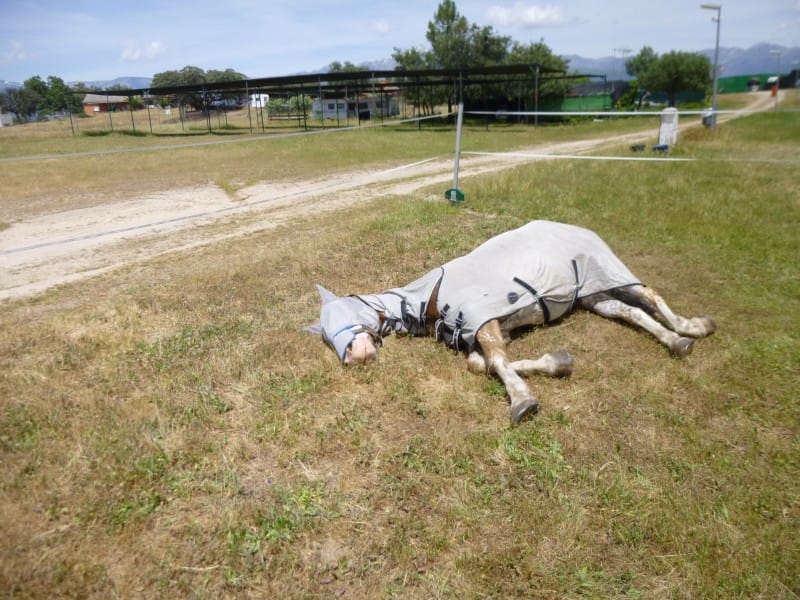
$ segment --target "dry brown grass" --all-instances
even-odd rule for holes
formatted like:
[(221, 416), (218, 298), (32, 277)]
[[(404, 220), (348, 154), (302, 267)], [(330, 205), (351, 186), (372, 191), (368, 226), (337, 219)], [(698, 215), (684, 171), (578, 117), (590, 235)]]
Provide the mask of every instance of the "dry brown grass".
[[(799, 593), (797, 536), (798, 524), (798, 303), (795, 165), (703, 162), (693, 165), (560, 163), (536, 164), (470, 182), (467, 207), (454, 207), (426, 197), (400, 197), (323, 218), (308, 217), (287, 226), (136, 266), (0, 307), (0, 511), (0, 589), (5, 597), (670, 597), (794, 597)], [(509, 430), (505, 396), (494, 379), (467, 374), (462, 357), (427, 339), (389, 339), (370, 369), (345, 369), (324, 345), (301, 330), (319, 314), (314, 282), (343, 293), (375, 291), (403, 283), (493, 234), (537, 216), (571, 220), (598, 229), (638, 275), (659, 288), (681, 313), (710, 312), (721, 324), (718, 335), (698, 343), (694, 355), (678, 361), (641, 332), (583, 313), (517, 338), (510, 348), (515, 358), (563, 347), (576, 355), (576, 373), (568, 380), (534, 379), (543, 407), (540, 416)], [(690, 142), (694, 152), (717, 155), (740, 143), (770, 153), (782, 131), (798, 132), (798, 119), (787, 113), (778, 124), (764, 117)]]

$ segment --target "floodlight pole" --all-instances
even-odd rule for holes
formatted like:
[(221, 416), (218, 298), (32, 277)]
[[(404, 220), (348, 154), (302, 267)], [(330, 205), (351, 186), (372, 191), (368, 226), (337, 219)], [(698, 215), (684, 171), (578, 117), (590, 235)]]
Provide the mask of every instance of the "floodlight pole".
[(712, 113), (710, 125), (712, 129), (716, 129), (717, 111), (718, 107), (717, 102), (718, 72), (719, 43), (720, 35), (721, 11), (722, 5), (717, 3), (708, 3), (700, 5), (702, 9), (715, 10), (717, 14), (716, 18), (712, 18), (716, 23), (716, 38), (713, 70), (712, 99)]

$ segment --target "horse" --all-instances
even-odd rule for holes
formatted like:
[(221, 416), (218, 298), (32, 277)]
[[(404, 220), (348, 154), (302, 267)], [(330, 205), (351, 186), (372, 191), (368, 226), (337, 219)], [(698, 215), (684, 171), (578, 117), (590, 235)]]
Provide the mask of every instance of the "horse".
[(513, 426), (539, 410), (539, 402), (522, 378), (538, 373), (561, 378), (572, 374), (574, 359), (565, 349), (547, 353), (538, 358), (510, 362), (505, 351), (513, 330), (555, 322), (579, 308), (644, 329), (679, 358), (691, 354), (695, 340), (713, 334), (718, 327), (710, 317), (687, 318), (674, 313), (660, 295), (637, 279), (596, 233), (578, 226), (536, 219), (523, 226), (492, 237), (467, 254), (450, 261), (405, 286), (378, 293), (340, 297), (318, 284), (321, 302), (320, 321), (306, 329), (321, 336), (345, 365), (367, 365), (375, 359), (383, 338), (393, 332), (398, 335), (431, 336), (466, 354), (469, 371), (492, 374), (502, 381), (510, 401), (510, 421)]

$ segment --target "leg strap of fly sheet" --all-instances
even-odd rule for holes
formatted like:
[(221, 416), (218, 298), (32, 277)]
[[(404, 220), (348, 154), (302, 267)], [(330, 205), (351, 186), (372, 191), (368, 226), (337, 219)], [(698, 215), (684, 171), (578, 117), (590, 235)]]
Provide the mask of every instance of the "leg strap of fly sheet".
[(544, 322), (546, 323), (550, 321), (550, 312), (548, 306), (544, 300), (532, 286), (518, 277), (514, 277), (512, 280), (530, 292), (539, 304), (543, 314)]

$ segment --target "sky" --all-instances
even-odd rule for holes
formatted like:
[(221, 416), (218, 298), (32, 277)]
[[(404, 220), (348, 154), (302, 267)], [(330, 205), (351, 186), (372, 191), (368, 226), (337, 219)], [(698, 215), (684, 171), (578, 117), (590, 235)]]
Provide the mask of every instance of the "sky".
[[(69, 83), (109, 80), (129, 76), (151, 77), (156, 73), (193, 66), (206, 70), (231, 68), (251, 79), (317, 71), (335, 61), (357, 64), (389, 58), (395, 49), (429, 48), (425, 33), (441, 0), (214, 0), (172, 1), (0, 0), (0, 80), (22, 82), (32, 76), (58, 77)], [(524, 44), (542, 41), (557, 55), (578, 55), (588, 58), (634, 55), (645, 45), (660, 54), (674, 50), (691, 52), (715, 47), (716, 11), (701, 9), (702, 0), (456, 0), (457, 10), (473, 24), (493, 27), (496, 32)], [(800, 0), (721, 0), (720, 46), (747, 48), (763, 41), (789, 47), (800, 46)]]

